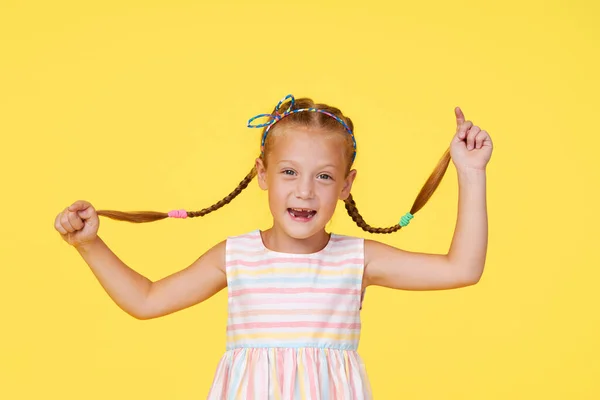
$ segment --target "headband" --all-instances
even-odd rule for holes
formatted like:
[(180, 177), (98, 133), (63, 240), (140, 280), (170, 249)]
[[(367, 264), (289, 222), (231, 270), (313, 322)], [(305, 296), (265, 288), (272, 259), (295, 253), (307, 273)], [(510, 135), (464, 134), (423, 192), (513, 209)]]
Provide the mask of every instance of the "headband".
[[(295, 97), (291, 94), (289, 94), (280, 100), (275, 108), (274, 114), (260, 114), (253, 117), (248, 121), (248, 128), (259, 128), (266, 127), (261, 140), (261, 154), (264, 154), (264, 146), (268, 132), (275, 123), (287, 116), (293, 114), (306, 111), (311, 112), (317, 112), (332, 117), (340, 123), (350, 135), (353, 142), (354, 152), (351, 160), (354, 161), (356, 154), (356, 141), (353, 132), (343, 120), (337, 116), (327, 111), (315, 108), (306, 108), (293, 110), (293, 106), (295, 105)], [(262, 118), (267, 117), (269, 121), (259, 124), (253, 124), (253, 121), (259, 118)], [(290, 100), (290, 104), (284, 112), (279, 111), (282, 105), (288, 99)]]

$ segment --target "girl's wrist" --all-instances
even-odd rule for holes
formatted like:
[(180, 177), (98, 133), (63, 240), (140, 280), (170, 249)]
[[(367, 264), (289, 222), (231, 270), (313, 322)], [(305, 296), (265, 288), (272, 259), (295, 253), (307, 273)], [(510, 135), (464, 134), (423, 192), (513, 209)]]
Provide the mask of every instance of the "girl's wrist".
[(486, 179), (486, 169), (464, 168), (460, 168), (462, 169), (457, 169), (457, 173), (459, 182), (471, 184), (485, 183)]
[(480, 175), (484, 175), (486, 174), (486, 170), (484, 167), (483, 169), (466, 167), (462, 167), (460, 168), (456, 168), (457, 174), (460, 175), (470, 175), (475, 176)]
[(83, 242), (84, 243), (74, 244), (73, 247), (81, 254), (89, 252), (97, 243), (101, 242), (100, 236), (96, 236), (95, 238), (89, 241)]

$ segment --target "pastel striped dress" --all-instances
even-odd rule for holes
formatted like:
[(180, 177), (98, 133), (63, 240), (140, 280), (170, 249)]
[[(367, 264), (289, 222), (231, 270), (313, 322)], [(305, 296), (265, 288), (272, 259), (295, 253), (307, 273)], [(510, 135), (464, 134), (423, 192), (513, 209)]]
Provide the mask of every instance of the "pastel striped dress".
[(259, 229), (247, 234), (228, 238), (226, 244), (226, 268), (228, 287), (227, 349), (218, 365), (208, 397), (212, 400), (242, 399), (247, 400), (364, 400), (372, 398), (368, 377), (361, 358), (357, 352), (361, 325), (360, 319), (362, 278), (364, 267), (364, 239), (332, 234), (325, 248), (313, 254), (293, 254), (271, 251), (264, 246)]

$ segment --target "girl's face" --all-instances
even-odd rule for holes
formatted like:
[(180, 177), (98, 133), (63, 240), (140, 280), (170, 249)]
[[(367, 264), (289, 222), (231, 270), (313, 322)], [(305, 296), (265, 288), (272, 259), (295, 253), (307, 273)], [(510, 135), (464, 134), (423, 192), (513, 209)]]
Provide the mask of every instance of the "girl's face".
[(338, 200), (347, 199), (357, 172), (353, 170), (347, 175), (346, 143), (342, 133), (334, 133), (291, 125), (284, 125), (270, 143), (271, 147), (267, 154), (267, 169), (260, 158), (256, 160), (258, 183), (263, 190), (268, 190), (269, 206), (274, 219), (274, 225), (282, 230), (291, 237), (298, 239), (307, 238), (322, 231), (333, 215)]

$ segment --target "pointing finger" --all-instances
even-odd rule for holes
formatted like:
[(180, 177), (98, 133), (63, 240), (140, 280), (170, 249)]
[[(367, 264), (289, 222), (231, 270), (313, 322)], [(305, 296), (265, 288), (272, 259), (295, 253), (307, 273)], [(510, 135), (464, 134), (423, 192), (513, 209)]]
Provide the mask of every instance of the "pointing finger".
[(454, 111), (455, 111), (456, 120), (457, 124), (457, 131), (460, 127), (462, 123), (463, 124), (465, 122), (465, 118), (463, 113), (460, 107), (456, 107)]

